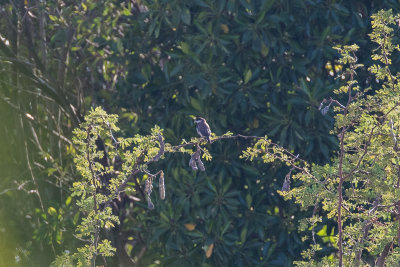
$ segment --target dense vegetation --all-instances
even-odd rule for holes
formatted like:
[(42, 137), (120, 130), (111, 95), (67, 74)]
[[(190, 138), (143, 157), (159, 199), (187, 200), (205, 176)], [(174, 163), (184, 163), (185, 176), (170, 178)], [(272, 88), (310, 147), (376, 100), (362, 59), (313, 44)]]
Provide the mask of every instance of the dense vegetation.
[[(95, 105), (120, 116), (118, 137), (149, 136), (155, 124), (159, 125), (167, 142), (174, 145), (197, 136), (192, 118), (200, 115), (207, 119), (214, 133), (219, 136), (229, 131), (252, 136), (267, 136), (273, 141), (309, 162), (324, 164), (337, 154), (340, 138), (328, 132), (333, 128), (333, 110), (324, 117), (318, 109), (322, 100), (332, 96), (340, 81), (333, 78), (344, 71), (337, 52), (332, 46), (356, 43), (361, 47), (357, 52), (358, 62), (371, 67), (370, 51), (378, 46), (369, 41), (371, 15), (381, 8), (400, 11), (400, 5), (393, 1), (272, 1), (120, 1), (114, 0), (92, 1), (46, 1), (1, 1), (0, 40), (1, 157), (0, 208), (0, 265), (48, 265), (65, 252), (73, 253), (85, 243), (75, 230), (87, 215), (75, 205), (77, 198), (71, 196), (73, 183), (80, 180), (73, 161), (79, 151), (78, 146), (72, 142), (72, 132)], [(254, 140), (237, 138), (205, 145), (214, 159), (206, 164), (206, 172), (194, 172), (188, 165), (190, 156), (177, 153), (167, 154), (150, 172), (162, 169), (165, 176), (166, 198), (163, 202), (153, 194), (155, 209), (149, 210), (143, 192), (148, 175), (141, 173), (130, 184), (132, 191), (118, 200), (113, 211), (120, 221), (117, 227), (103, 233), (116, 249), (115, 257), (106, 258), (109, 266), (135, 264), (142, 266), (157, 264), (168, 266), (207, 265), (212, 266), (251, 265), (290, 266), (312, 242), (297, 231), (299, 221), (318, 212), (318, 226), (304, 229), (316, 233), (315, 238), (322, 248), (314, 257), (331, 256), (336, 249), (337, 222), (323, 211), (312, 208), (301, 210), (292, 201), (284, 201), (278, 193), (290, 168), (278, 162), (266, 164), (261, 161), (248, 162), (239, 158), (245, 148), (254, 144)], [(374, 91), (381, 86), (366, 68), (361, 68), (356, 77)], [(370, 255), (378, 255), (391, 241), (380, 243)], [(96, 147), (103, 151), (110, 143), (97, 142)], [(390, 77), (378, 72), (380, 81)], [(398, 55), (393, 54), (392, 63), (398, 63)], [(347, 101), (346, 97), (339, 96), (338, 101)], [(395, 64), (391, 68), (392, 73), (397, 73)], [(292, 189), (301, 184), (291, 183)], [(99, 256), (97, 264), (104, 264)]]

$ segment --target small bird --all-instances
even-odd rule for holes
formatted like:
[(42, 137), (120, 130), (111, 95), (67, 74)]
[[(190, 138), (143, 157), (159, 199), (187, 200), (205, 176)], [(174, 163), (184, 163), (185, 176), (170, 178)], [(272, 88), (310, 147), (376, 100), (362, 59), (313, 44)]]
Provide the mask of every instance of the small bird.
[(194, 122), (196, 123), (196, 128), (197, 132), (201, 137), (205, 137), (209, 143), (211, 143), (210, 139), (211, 131), (209, 126), (205, 119), (200, 117), (196, 117)]

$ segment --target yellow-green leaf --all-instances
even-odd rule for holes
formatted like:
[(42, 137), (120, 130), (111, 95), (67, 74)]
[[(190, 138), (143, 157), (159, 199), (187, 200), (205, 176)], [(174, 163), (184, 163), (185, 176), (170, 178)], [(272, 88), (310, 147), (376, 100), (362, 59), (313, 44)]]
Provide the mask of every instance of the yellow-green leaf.
[(72, 197), (70, 196), (68, 196), (65, 202), (66, 206), (69, 206), (72, 200)]
[(252, 76), (252, 72), (250, 69), (246, 72), (245, 77), (244, 83), (247, 84), (251, 78)]
[(57, 214), (57, 210), (53, 207), (49, 207), (48, 210), (48, 214), (52, 216), (56, 215)]
[(183, 42), (181, 42), (180, 45), (180, 47), (183, 53), (188, 54), (189, 52), (189, 45), (187, 43)]
[(50, 20), (55, 21), (59, 20), (58, 19), (57, 17), (53, 15), (49, 15)]
[(269, 51), (269, 47), (267, 47), (263, 42), (261, 48), (261, 53), (263, 57), (266, 57), (268, 55)]

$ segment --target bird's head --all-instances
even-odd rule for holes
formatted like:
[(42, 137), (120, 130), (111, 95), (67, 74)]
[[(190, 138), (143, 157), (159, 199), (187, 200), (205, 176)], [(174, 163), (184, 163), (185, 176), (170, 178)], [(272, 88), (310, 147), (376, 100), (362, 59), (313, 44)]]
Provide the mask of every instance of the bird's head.
[(200, 123), (205, 121), (205, 119), (200, 117), (196, 117), (194, 121), (196, 124)]

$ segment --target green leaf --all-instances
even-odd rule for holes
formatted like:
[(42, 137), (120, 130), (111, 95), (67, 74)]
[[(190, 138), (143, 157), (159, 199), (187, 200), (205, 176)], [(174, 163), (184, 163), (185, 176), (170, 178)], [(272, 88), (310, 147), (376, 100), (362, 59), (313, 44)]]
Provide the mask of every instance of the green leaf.
[(263, 57), (266, 57), (268, 55), (269, 51), (269, 47), (267, 47), (263, 42), (261, 45), (261, 53)]
[(180, 49), (181, 49), (183, 53), (188, 54), (190, 50), (189, 49), (189, 45), (185, 42), (181, 42), (180, 45)]
[(240, 239), (242, 243), (242, 245), (245, 243), (247, 235), (247, 229), (248, 231), (247, 227), (247, 223), (246, 223), (242, 230), (240, 235)]
[(246, 197), (246, 201), (248, 208), (250, 208), (252, 203), (252, 198), (251, 194), (247, 194)]
[(72, 197), (70, 196), (68, 196), (65, 202), (66, 206), (69, 206), (72, 200)]
[(230, 177), (228, 177), (226, 182), (224, 184), (223, 188), (222, 193), (226, 193), (231, 185), (232, 181), (232, 178)]
[(184, 64), (177, 64), (171, 71), (169, 76), (172, 77), (173, 77), (178, 73), (184, 68)]
[(76, 225), (77, 225), (79, 220), (80, 215), (79, 211), (78, 213), (77, 211), (73, 217), (73, 224)]
[(244, 83), (247, 84), (251, 78), (252, 76), (252, 71), (250, 69), (246, 72), (245, 76)]
[(231, 223), (229, 220), (224, 226), (222, 229), (221, 236), (222, 238), (226, 232), (229, 228), (231, 224)]
[(201, 102), (197, 99), (192, 97), (190, 97), (191, 101), (191, 104), (193, 108), (199, 111), (202, 111), (202, 106)]
[(181, 18), (184, 23), (188, 25), (192, 24), (191, 23), (191, 16), (190, 12), (188, 8), (184, 8), (181, 14)]
[(311, 93), (310, 95), (310, 91), (304, 79), (301, 79), (300, 82), (300, 90), (301, 88), (303, 92), (309, 97), (310, 97)]
[(50, 15), (49, 16), (50, 20), (54, 21), (58, 21), (58, 17), (57, 17), (53, 15), (48, 14)]
[(53, 207), (50, 206), (47, 211), (48, 211), (48, 214), (52, 216), (57, 215), (57, 210)]
[(81, 5), (84, 11), (86, 12), (87, 11), (87, 7), (84, 2), (81, 2)]

